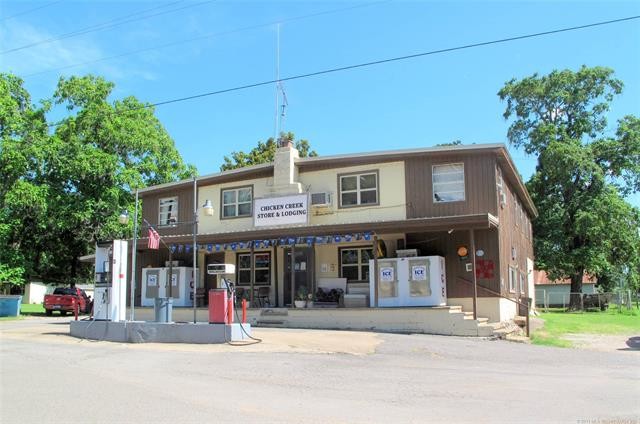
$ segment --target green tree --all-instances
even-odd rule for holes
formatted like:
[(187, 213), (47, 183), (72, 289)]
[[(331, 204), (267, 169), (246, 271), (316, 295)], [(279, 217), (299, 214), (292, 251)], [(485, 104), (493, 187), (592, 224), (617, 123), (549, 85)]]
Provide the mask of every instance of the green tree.
[[(273, 162), (277, 144), (272, 137), (265, 142), (259, 141), (257, 146), (247, 153), (240, 151), (233, 151), (230, 156), (224, 156), (224, 163), (220, 166), (221, 171), (231, 170), (248, 166)], [(280, 134), (280, 140), (292, 142), (299, 153), (300, 157), (314, 157), (319, 155), (313, 150), (311, 150), (309, 142), (304, 139), (294, 141), (295, 135), (291, 132)]]
[[(133, 210), (132, 188), (173, 181), (191, 176), (196, 170), (184, 164), (172, 140), (154, 114), (153, 109), (131, 97), (109, 102), (114, 85), (101, 78), (90, 76), (61, 79), (53, 96), (38, 107), (34, 106), (20, 79), (12, 75), (0, 74), (1, 136), (0, 164), (2, 173), (10, 178), (0, 186), (0, 240), (3, 248), (0, 254), (0, 263), (13, 268), (23, 267), (25, 277), (38, 275), (49, 280), (64, 281), (78, 277), (78, 257), (90, 251), (95, 242), (130, 235), (132, 224), (126, 229), (116, 222), (121, 209)], [(55, 125), (48, 126), (45, 116), (54, 107), (66, 107), (67, 116)]]
[[(638, 118), (629, 115), (619, 121), (615, 136), (606, 136), (607, 122), (606, 113), (614, 96), (622, 92), (623, 83), (614, 78), (612, 69), (597, 67), (591, 68), (583, 67), (576, 72), (568, 70), (555, 71), (543, 76), (535, 75), (519, 80), (511, 79), (497, 94), (507, 103), (504, 118), (512, 121), (508, 131), (508, 140), (513, 145), (538, 156), (536, 171), (527, 185), (539, 212), (539, 217), (534, 223), (534, 243), (537, 267), (548, 271), (552, 278), (571, 278), (571, 292), (582, 293), (582, 277), (584, 273), (605, 276), (626, 273), (630, 281), (637, 281), (637, 265), (640, 261), (640, 212), (625, 201), (623, 195), (640, 190), (640, 135)], [(572, 296), (570, 303), (573, 309), (580, 308), (580, 296)]]

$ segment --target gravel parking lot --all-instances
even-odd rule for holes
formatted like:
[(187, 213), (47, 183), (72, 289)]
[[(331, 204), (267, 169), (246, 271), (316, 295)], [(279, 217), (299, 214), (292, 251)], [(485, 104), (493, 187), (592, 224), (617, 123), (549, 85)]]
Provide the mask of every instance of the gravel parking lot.
[(255, 329), (253, 334), (264, 339), (264, 343), (248, 346), (152, 344), (123, 344), (82, 340), (69, 337), (68, 318), (32, 318), (0, 322), (0, 422), (5, 423), (78, 423), (297, 422), (499, 422), (640, 423), (640, 351), (606, 352), (555, 348), (472, 338), (356, 332), (273, 329)]

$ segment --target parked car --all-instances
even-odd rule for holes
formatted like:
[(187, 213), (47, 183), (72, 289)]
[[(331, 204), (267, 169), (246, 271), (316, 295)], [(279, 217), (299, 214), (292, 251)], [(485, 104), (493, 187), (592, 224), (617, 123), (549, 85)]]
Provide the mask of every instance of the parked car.
[(51, 316), (54, 311), (58, 311), (63, 317), (69, 312), (73, 313), (77, 306), (80, 313), (88, 313), (92, 310), (93, 302), (83, 289), (75, 288), (71, 288), (59, 287), (54, 290), (53, 294), (44, 295), (43, 307), (44, 305), (46, 315)]

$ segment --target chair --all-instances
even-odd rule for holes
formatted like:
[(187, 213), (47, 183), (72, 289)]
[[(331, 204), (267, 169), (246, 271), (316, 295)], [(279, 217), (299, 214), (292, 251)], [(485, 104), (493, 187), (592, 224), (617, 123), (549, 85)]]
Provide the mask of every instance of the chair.
[(270, 306), (270, 287), (268, 286), (263, 286), (258, 288), (257, 295), (257, 299), (259, 303), (260, 307), (269, 306)]

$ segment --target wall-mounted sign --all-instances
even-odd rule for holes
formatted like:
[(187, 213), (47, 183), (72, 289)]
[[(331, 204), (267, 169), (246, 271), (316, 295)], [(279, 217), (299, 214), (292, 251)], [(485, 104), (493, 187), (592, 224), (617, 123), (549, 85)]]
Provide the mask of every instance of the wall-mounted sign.
[(395, 281), (394, 271), (394, 267), (381, 267), (379, 270), (380, 277), (380, 281), (387, 282), (391, 282)]
[(272, 226), (296, 224), (308, 224), (308, 193), (279, 197), (254, 199), (254, 227)]

